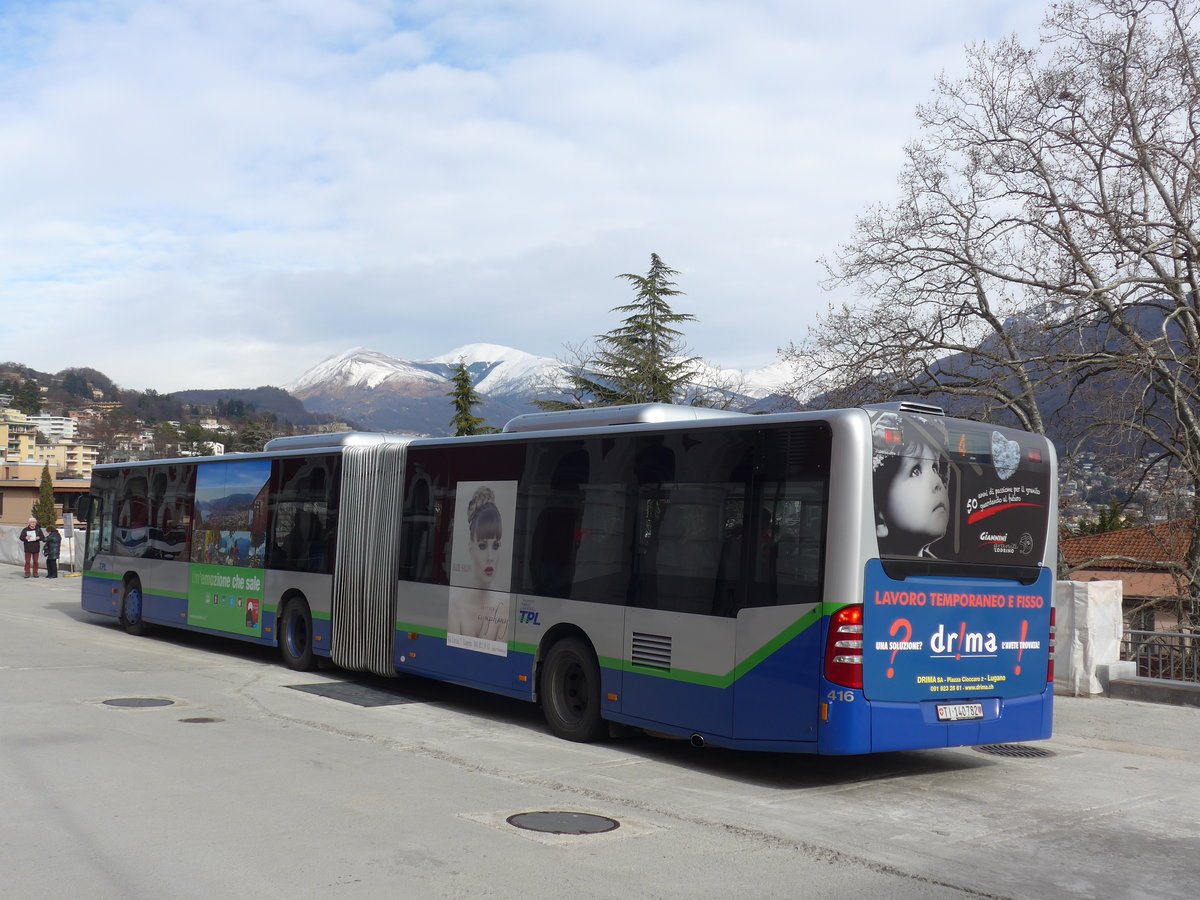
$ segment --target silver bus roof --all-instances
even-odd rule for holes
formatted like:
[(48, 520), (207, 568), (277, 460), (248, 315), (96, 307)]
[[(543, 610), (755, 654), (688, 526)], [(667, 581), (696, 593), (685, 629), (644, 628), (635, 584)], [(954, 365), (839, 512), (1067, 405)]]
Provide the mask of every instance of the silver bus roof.
[(748, 414), (704, 407), (682, 406), (660, 403), (646, 403), (617, 406), (584, 408), (585, 409), (525, 414), (511, 419), (503, 429), (503, 433), (512, 433), (636, 424), (648, 424), (722, 418), (744, 418)]
[(329, 433), (277, 437), (267, 442), (264, 446), (263, 452), (271, 452), (323, 448), (339, 448), (369, 446), (392, 443), (405, 443), (415, 439), (417, 435), (362, 432), (335, 432)]

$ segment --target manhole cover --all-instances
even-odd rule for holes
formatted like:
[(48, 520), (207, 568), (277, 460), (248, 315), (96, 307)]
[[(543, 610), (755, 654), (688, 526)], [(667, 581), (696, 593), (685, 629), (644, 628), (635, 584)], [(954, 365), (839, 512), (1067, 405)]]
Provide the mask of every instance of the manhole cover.
[(415, 703), (420, 701), (384, 690), (365, 685), (346, 682), (330, 682), (326, 683), (287, 685), (288, 688), (321, 696), (364, 707), (374, 707)]
[(157, 698), (116, 698), (103, 701), (103, 704), (116, 707), (135, 708), (162, 707), (174, 705), (175, 701), (169, 699)]
[(1053, 751), (1042, 748), (1019, 744), (998, 744), (996, 745), (984, 745), (973, 748), (979, 752), (991, 755), (1012, 758), (1023, 758), (1027, 759), (1052, 757), (1055, 755)]
[(575, 835), (604, 833), (619, 828), (619, 822), (610, 818), (598, 815), (571, 812), (551, 811), (539, 811), (516, 814), (505, 819), (509, 824), (522, 829), (545, 833)]
[(223, 719), (215, 717), (190, 717), (178, 720), (183, 723), (198, 723), (202, 724), (211, 723), (218, 723), (224, 721)]

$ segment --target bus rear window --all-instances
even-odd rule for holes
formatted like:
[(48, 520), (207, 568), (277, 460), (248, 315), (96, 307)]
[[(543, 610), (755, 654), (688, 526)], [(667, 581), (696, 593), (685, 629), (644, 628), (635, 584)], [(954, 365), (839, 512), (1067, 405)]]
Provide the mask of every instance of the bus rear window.
[(873, 502), (880, 556), (884, 558), (937, 559), (994, 566), (1028, 566), (1042, 563), (1050, 513), (1052, 451), (1045, 438), (1009, 429), (914, 413), (871, 410)]

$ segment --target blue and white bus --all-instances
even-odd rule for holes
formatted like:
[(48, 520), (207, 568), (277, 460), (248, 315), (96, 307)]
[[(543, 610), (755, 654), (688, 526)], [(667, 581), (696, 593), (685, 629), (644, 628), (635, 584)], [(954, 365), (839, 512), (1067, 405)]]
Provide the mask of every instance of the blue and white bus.
[(117, 618), (133, 634), (155, 625), (185, 628), (278, 647), (288, 666), (306, 670), (322, 657), (345, 669), (436, 678), (539, 703), (552, 733), (577, 742), (603, 738), (613, 723), (723, 747), (809, 753), (844, 754), (1023, 741), (1050, 736), (1053, 686), (1052, 586), (1056, 547), (1056, 458), (1046, 438), (909, 405), (755, 416), (688, 407), (645, 405), (518, 416), (499, 434), (451, 438), (346, 433), (276, 439), (256, 453), (99, 466), (93, 475), (82, 601), (84, 610)]

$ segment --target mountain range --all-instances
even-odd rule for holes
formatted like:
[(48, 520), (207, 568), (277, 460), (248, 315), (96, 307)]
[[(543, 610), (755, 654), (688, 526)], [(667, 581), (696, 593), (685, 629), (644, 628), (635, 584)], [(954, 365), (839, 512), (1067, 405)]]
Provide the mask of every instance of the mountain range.
[[(337, 418), (368, 430), (441, 435), (450, 433), (452, 377), (460, 363), (465, 366), (482, 404), (473, 411), (492, 427), (501, 427), (512, 417), (537, 410), (532, 401), (550, 394), (550, 380), (564, 368), (560, 361), (493, 344), (470, 344), (422, 362), (400, 359), (367, 348), (353, 348), (323, 361), (283, 388), (302, 402), (309, 412)], [(703, 368), (700, 374), (700, 384), (734, 386), (724, 388), (738, 408), (749, 410), (777, 408), (789, 371), (782, 362), (749, 372)]]

